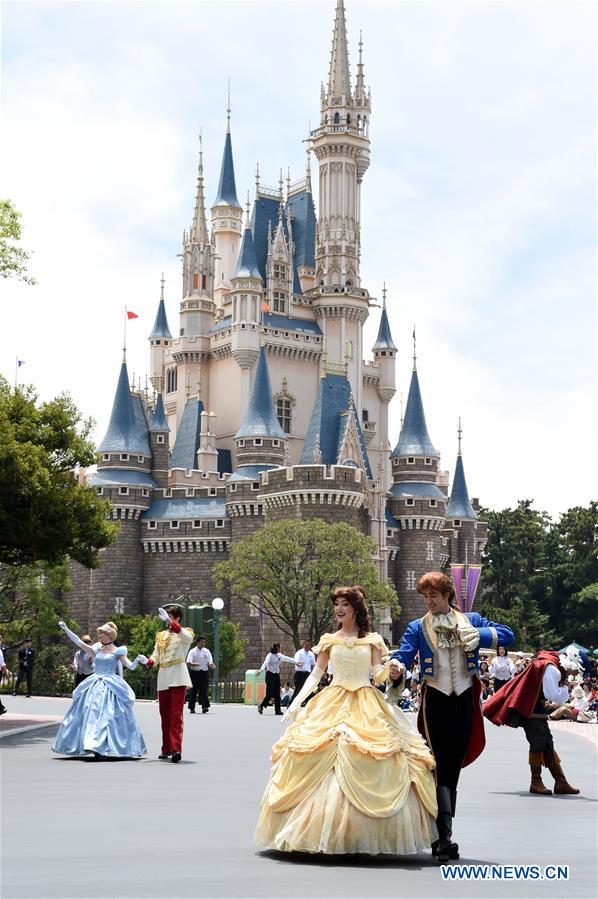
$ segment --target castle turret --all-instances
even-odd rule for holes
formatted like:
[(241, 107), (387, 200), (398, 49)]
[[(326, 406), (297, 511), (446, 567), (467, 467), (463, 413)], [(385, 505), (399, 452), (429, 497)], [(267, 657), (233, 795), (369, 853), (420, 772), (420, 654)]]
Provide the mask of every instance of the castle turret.
[(214, 297), (217, 307), (222, 308), (230, 288), (230, 279), (235, 267), (241, 241), (242, 223), (242, 209), (237, 198), (230, 127), (230, 99), (227, 111), (227, 127), (217, 195), (211, 208), (212, 226), (212, 237), (214, 242), (215, 258)]
[(180, 332), (183, 337), (194, 337), (207, 334), (214, 323), (216, 306), (213, 300), (214, 282), (214, 249), (210, 241), (206, 222), (202, 147), (200, 141), (200, 148), (194, 213), (190, 231), (184, 234), (183, 243), (183, 297), (180, 310)]
[(286, 435), (278, 420), (275, 409), (265, 350), (262, 345), (259, 351), (253, 386), (248, 407), (239, 429), (235, 436), (236, 450), (236, 466), (253, 465), (263, 463), (267, 465), (282, 465), (285, 457)]
[(379, 437), (382, 446), (385, 452), (388, 446), (388, 406), (396, 391), (396, 372), (395, 374), (397, 348), (393, 340), (388, 319), (386, 307), (386, 285), (384, 285), (382, 293), (383, 297), (383, 305), (377, 339), (373, 346), (373, 353), (375, 361), (379, 368), (380, 378), (377, 388), (377, 394), (381, 402), (380, 412)]
[(259, 354), (259, 327), (262, 315), (263, 289), (261, 276), (257, 264), (250, 224), (248, 216), (238, 260), (231, 278), (232, 330), (232, 355), (242, 371), (241, 376), (240, 405), (241, 413), (248, 407), (251, 371)]
[(294, 270), (290, 231), (290, 215), (287, 210), (288, 219), (287, 232), (290, 236), (287, 242), (283, 221), (283, 208), (281, 200), (279, 211), (279, 220), (274, 237), (269, 247), (266, 265), (266, 294), (271, 312), (292, 316), (292, 305)]
[(162, 274), (161, 283), (160, 299), (153, 329), (149, 336), (150, 348), (150, 378), (152, 385), (157, 392), (162, 392), (164, 388), (164, 359), (166, 352), (170, 350), (172, 343), (172, 335), (169, 328), (166, 314), (164, 298), (164, 278)]
[(160, 488), (168, 488), (168, 477), (170, 453), (169, 448), (169, 428), (165, 413), (162, 394), (158, 393), (154, 410), (149, 428), (149, 438), (152, 457), (152, 475)]

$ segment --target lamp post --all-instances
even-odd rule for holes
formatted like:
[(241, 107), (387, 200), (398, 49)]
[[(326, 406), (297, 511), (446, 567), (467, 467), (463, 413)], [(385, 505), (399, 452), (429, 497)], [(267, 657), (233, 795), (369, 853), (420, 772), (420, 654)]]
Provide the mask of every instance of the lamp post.
[(215, 703), (220, 701), (219, 679), (220, 677), (220, 613), (224, 606), (224, 602), (222, 598), (216, 597), (211, 604), (214, 611), (213, 629), (214, 641), (214, 688), (213, 692)]

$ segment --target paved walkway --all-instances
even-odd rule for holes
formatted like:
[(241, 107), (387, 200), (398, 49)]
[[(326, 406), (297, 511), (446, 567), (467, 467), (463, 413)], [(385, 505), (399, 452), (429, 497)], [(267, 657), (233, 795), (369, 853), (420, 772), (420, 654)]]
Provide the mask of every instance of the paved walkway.
[[(280, 721), (269, 710), (261, 718), (253, 707), (217, 706), (207, 715), (185, 716), (185, 757), (180, 765), (158, 761), (159, 725), (157, 703), (137, 703), (136, 711), (151, 753), (145, 761), (93, 762), (54, 757), (50, 748), (56, 725), (1, 738), (3, 812), (1, 896), (5, 899), (174, 899), (300, 899), (398, 897), (514, 899), (583, 899), (598, 896), (593, 848), (596, 844), (596, 757), (592, 745), (568, 730), (555, 728), (555, 742), (570, 780), (583, 788), (581, 797), (534, 797), (528, 793), (527, 745), (522, 732), (486, 725), (488, 745), (482, 757), (462, 774), (455, 831), (462, 848), (462, 863), (569, 865), (570, 879), (567, 883), (495, 881), (442, 882), (440, 871), (428, 855), (385, 859), (365, 859), (261, 853), (252, 843), (252, 834), (269, 766), (269, 748), (281, 731)], [(7, 697), (9, 709), (25, 716), (62, 716), (69, 702), (61, 699), (31, 700)]]

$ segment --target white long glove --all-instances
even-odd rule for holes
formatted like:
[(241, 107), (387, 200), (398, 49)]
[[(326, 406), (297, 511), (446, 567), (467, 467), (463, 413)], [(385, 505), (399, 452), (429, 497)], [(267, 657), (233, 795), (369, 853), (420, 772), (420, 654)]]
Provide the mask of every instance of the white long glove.
[(147, 662), (147, 657), (143, 655), (137, 655), (133, 661), (126, 660), (124, 663), (128, 670), (134, 671), (140, 663), (146, 666)]
[(471, 625), (466, 625), (458, 629), (458, 632), (461, 644), (466, 651), (472, 651), (477, 647), (480, 641), (480, 634), (478, 628)]
[(169, 620), (169, 616), (165, 609), (163, 607), (159, 607), (158, 610), (158, 614), (162, 621), (166, 622)]
[(62, 629), (65, 634), (75, 645), (89, 653), (90, 648), (89, 645), (84, 643), (77, 634), (70, 630), (64, 621), (60, 620), (57, 625)]
[(316, 689), (319, 684), (321, 679), (326, 672), (322, 669), (316, 666), (312, 671), (306, 680), (300, 692), (295, 697), (292, 703), (291, 703), (281, 719), (281, 723), (292, 722), (296, 716), (301, 707), (301, 703), (311, 695)]

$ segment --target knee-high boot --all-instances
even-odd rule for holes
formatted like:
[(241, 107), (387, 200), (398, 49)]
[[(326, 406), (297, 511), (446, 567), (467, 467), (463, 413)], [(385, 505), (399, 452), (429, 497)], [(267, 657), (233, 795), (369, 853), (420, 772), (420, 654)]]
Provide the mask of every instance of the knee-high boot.
[(451, 793), (454, 792), (456, 802), (456, 791), (451, 791), (450, 787), (440, 786), (437, 789), (438, 812), (437, 823), (439, 838), (436, 849), (436, 853), (439, 863), (444, 863), (450, 860), (454, 860), (459, 858), (459, 849), (457, 844), (452, 841), (452, 816), (453, 804), (451, 800)]
[(544, 795), (552, 795), (552, 791), (543, 784), (541, 775), (544, 756), (543, 752), (533, 752), (529, 751), (529, 762), (531, 773), (531, 780), (529, 792), (533, 794)]
[(580, 793), (579, 789), (572, 786), (568, 783), (561, 766), (559, 757), (554, 751), (544, 752), (544, 763), (554, 778), (555, 779), (554, 794), (565, 794), (576, 795)]

